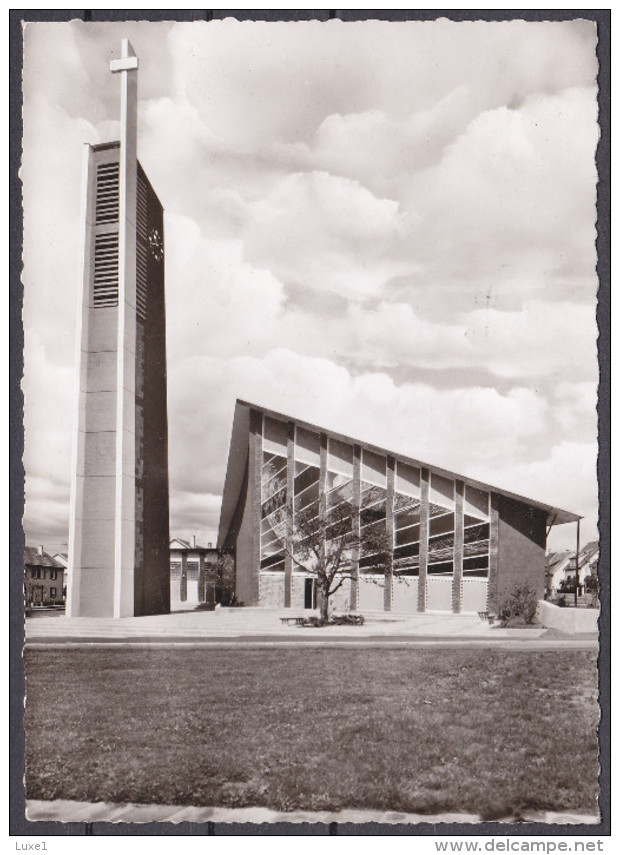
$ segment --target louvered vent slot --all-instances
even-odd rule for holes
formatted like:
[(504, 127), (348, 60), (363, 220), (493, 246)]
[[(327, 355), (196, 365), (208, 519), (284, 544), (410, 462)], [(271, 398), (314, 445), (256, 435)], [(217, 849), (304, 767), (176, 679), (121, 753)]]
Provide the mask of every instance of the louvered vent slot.
[(137, 186), (137, 248), (136, 271), (136, 306), (137, 314), (143, 321), (146, 317), (147, 292), (148, 248), (147, 228), (148, 224), (148, 209), (147, 186), (139, 174)]
[(98, 164), (97, 170), (96, 215), (96, 223), (99, 224), (119, 221), (119, 163)]
[(113, 233), (98, 234), (95, 239), (94, 287), (93, 302), (96, 307), (113, 306), (118, 305), (118, 233)]

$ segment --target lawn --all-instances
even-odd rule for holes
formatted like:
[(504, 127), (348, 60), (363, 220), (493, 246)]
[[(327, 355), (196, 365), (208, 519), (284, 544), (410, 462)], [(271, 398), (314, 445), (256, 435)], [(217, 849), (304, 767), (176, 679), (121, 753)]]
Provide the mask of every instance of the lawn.
[(29, 798), (225, 806), (263, 805), (281, 810), (362, 807), (413, 812), (468, 811), (489, 819), (527, 809), (597, 812), (597, 670), (595, 653), (575, 651), (522, 652), (494, 649), (222, 649), (124, 648), (64, 649), (26, 649), (27, 794)]

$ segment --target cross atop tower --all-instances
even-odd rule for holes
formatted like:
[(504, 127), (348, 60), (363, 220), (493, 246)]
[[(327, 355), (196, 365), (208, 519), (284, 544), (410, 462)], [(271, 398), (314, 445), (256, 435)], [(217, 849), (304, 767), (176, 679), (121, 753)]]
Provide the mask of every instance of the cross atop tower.
[(132, 46), (128, 39), (122, 39), (122, 47), (121, 58), (110, 62), (110, 71), (113, 73), (136, 70), (138, 69), (138, 59)]

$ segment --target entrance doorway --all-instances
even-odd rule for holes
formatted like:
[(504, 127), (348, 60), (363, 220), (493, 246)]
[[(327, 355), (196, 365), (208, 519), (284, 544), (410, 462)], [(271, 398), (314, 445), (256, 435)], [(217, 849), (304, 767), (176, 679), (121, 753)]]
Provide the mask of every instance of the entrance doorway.
[(316, 609), (317, 605), (317, 588), (316, 579), (310, 578), (305, 578), (304, 603), (304, 609)]

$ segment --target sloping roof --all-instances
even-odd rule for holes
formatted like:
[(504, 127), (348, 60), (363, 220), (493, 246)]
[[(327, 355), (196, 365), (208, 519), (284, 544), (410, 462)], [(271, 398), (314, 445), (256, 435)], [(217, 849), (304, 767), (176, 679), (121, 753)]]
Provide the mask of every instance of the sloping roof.
[(587, 560), (592, 557), (595, 553), (599, 551), (599, 541), (591, 541), (586, 544), (581, 551), (580, 558), (584, 558)]
[(60, 569), (64, 569), (63, 565), (44, 552), (41, 556), (38, 551), (38, 548), (25, 546), (24, 551), (24, 566), (38, 566), (51, 567)]
[(189, 551), (206, 552), (215, 551), (215, 547), (209, 546), (205, 546), (197, 544), (194, 546), (186, 540), (179, 537), (176, 537), (170, 540), (170, 549), (174, 549), (178, 551)]
[[(584, 546), (580, 551), (578, 565), (581, 568), (591, 560), (599, 551), (599, 545), (598, 541), (591, 541)], [(571, 569), (574, 569), (575, 565), (575, 556), (572, 552)]]
[(249, 413), (253, 410), (280, 421), (293, 423), (298, 426), (315, 433), (326, 433), (330, 437), (346, 443), (358, 445), (363, 449), (382, 455), (389, 455), (395, 459), (413, 466), (427, 468), (439, 475), (453, 479), (457, 478), (476, 488), (503, 496), (544, 511), (547, 516), (547, 526), (578, 521), (582, 516), (506, 490), (478, 480), (360, 440), (242, 400), (237, 399), (235, 408), (218, 535), (218, 546), (222, 546), (230, 525), (238, 496), (240, 492), (247, 463), (248, 451)]
[(547, 565), (550, 569), (552, 568), (556, 568), (564, 562), (568, 562), (570, 558), (575, 554), (569, 550), (565, 550), (566, 551), (548, 553), (547, 558)]

